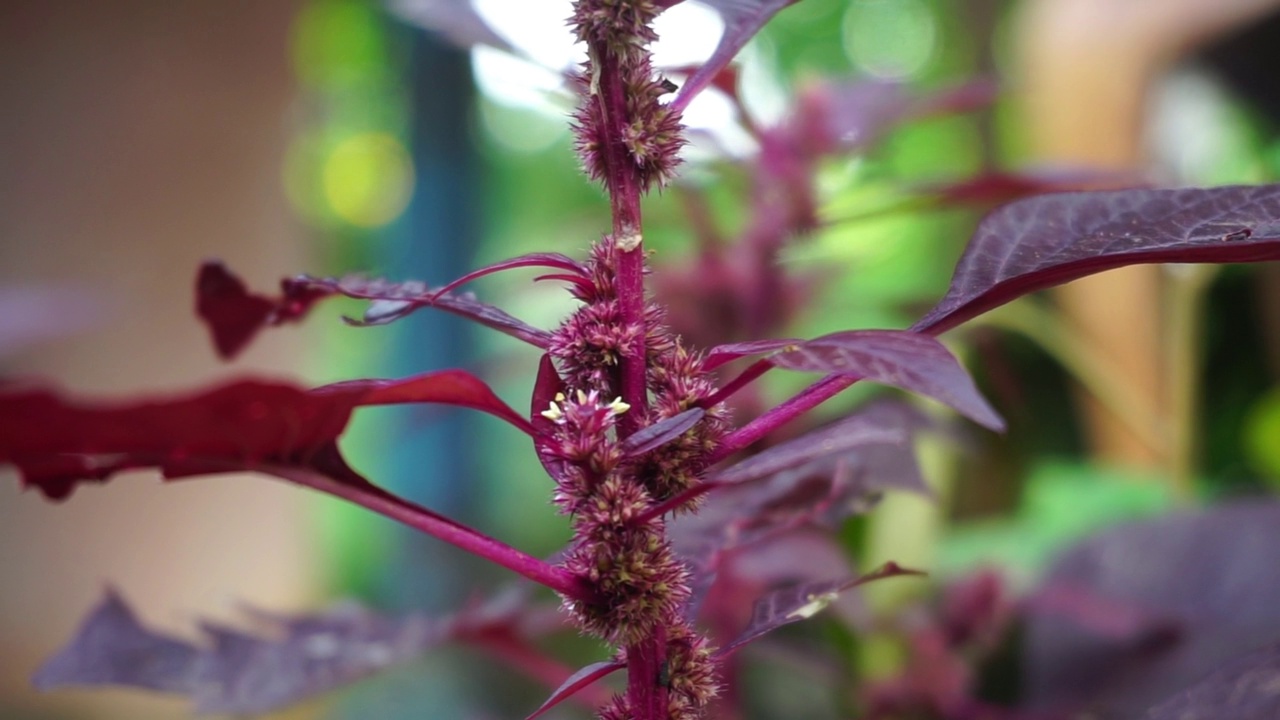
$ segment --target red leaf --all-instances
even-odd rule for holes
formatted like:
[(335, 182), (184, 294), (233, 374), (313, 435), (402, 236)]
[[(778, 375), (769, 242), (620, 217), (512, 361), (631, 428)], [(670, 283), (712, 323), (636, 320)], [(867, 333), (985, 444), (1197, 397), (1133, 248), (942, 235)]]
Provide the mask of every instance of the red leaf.
[(525, 719), (534, 720), (582, 689), (624, 667), (624, 663), (617, 661), (596, 662), (582, 668), (566, 679), (538, 709)]
[(558, 481), (564, 478), (566, 473), (565, 462), (558, 457), (549, 443), (555, 433), (556, 427), (554, 422), (541, 414), (550, 408), (556, 397), (564, 392), (565, 386), (549, 354), (544, 354), (541, 359), (531, 398), (531, 422), (535, 430), (534, 443), (537, 456), (550, 477)]
[(505, 270), (526, 267), (547, 267), (568, 271), (568, 278), (585, 279), (587, 271), (583, 265), (569, 257), (559, 253), (532, 253), (501, 261), (470, 272), (435, 291), (433, 297), (439, 297), (462, 285), (484, 276)]
[(983, 220), (960, 260), (946, 296), (911, 329), (935, 335), (1023, 295), (1109, 269), (1143, 263), (1238, 263), (1280, 260), (1280, 185), (1172, 190), (1130, 190), (1049, 195), (1023, 200), (1000, 208)]
[(692, 408), (643, 428), (626, 438), (622, 446), (624, 456), (633, 457), (645, 454), (676, 439), (698, 423), (705, 414), (705, 410), (698, 408)]
[[(425, 401), (470, 407), (494, 414), (531, 433), (529, 423), (503, 403), (481, 381), (458, 369), (397, 380), (366, 380), (327, 386), (308, 391), (287, 384), (244, 380), (188, 396), (115, 403), (69, 401), (50, 391), (12, 388), (0, 393), (0, 461), (15, 464), (22, 472), (26, 485), (34, 485), (52, 499), (64, 499), (79, 481), (102, 481), (118, 470), (156, 466), (169, 477), (273, 466), (315, 467), (318, 460), (327, 462), (355, 407)], [(331, 474), (334, 465), (320, 469)]]

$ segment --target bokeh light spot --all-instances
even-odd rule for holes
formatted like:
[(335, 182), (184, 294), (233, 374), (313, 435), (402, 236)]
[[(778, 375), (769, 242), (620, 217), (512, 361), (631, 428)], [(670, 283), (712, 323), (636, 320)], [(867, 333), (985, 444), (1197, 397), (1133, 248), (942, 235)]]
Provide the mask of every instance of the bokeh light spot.
[(349, 224), (366, 228), (379, 227), (392, 221), (404, 211), (412, 193), (414, 177), (410, 154), (398, 139), (387, 133), (361, 133), (345, 138), (336, 145), (325, 160), (322, 171), (322, 184), (326, 201), (335, 215)]
[(852, 63), (860, 70), (874, 76), (889, 79), (905, 79), (921, 73), (936, 55), (940, 39), (937, 19), (928, 4), (922, 0), (853, 0), (843, 18), (843, 41), (846, 54)]

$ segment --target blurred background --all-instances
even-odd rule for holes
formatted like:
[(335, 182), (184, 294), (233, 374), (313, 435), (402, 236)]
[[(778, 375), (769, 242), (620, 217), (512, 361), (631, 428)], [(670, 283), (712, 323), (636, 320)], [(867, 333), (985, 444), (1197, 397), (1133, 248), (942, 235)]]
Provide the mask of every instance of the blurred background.
[[(338, 319), (353, 306), (324, 308), (302, 328), (269, 332), (230, 368), (219, 364), (192, 312), (192, 279), (201, 259), (220, 257), (262, 292), (289, 274), (367, 273), (440, 284), (478, 265), (536, 249), (580, 255), (607, 225), (607, 203), (579, 174), (565, 120), (572, 105), (558, 74), (579, 57), (564, 29), (568, 0), (475, 0), (476, 9), (524, 58), (490, 48), (460, 49), (409, 21), (430, 0), (404, 0), (400, 12), (363, 0), (118, 0), (113, 3), (0, 1), (0, 329), (16, 340), (0, 361), (0, 376), (38, 376), (83, 393), (111, 396), (176, 390), (246, 373), (320, 383), (359, 376), (391, 376), (462, 364), (479, 370), (515, 408), (524, 406), (537, 356), (525, 347), (428, 313), (388, 328), (350, 329)], [(780, 255), (787, 272), (826, 274), (812, 304), (791, 318), (790, 336), (857, 327), (905, 327), (941, 293), (981, 208), (899, 212), (909, 188), (997, 171), (1057, 167), (1121, 173), (1168, 186), (1268, 182), (1280, 175), (1279, 92), (1264, 71), (1280, 62), (1280, 3), (1263, 0), (805, 0), (783, 12), (742, 54), (739, 85), (748, 119), (713, 91), (690, 107), (688, 119), (708, 141), (690, 147), (685, 185), (647, 199), (647, 237), (661, 266), (677, 267), (694, 252), (688, 198), (698, 196), (727, 233), (738, 232), (749, 207), (750, 124), (769, 125), (785, 117), (794, 90), (820, 78), (875, 77), (927, 88), (995, 76), (1005, 91), (989, 109), (901, 126), (865, 152), (822, 162), (816, 179), (824, 226)], [(1012, 427), (1007, 437), (981, 437), (977, 452), (926, 458), (941, 501), (892, 496), (846, 531), (850, 553), (866, 563), (890, 558), (954, 575), (993, 562), (1026, 579), (1057, 549), (1097, 527), (1201, 499), (1280, 488), (1280, 275), (1275, 268), (1144, 268), (1108, 274), (1055, 293), (1053, 308), (1029, 302), (973, 325), (956, 343)], [(185, 702), (101, 690), (38, 695), (27, 688), (31, 671), (64, 641), (108, 584), (119, 589), (150, 622), (188, 632), (198, 616), (234, 620), (240, 602), (280, 610), (314, 608), (342, 595), (390, 609), (446, 610), (502, 576), (381, 520), (261, 478), (228, 477), (158, 486), (154, 476), (128, 477), (55, 506), (24, 492), (6, 470), (0, 489), (0, 718), (184, 718)], [(549, 486), (520, 435), (487, 418), (419, 410), (365, 413), (344, 445), (357, 466), (378, 481), (538, 555), (556, 550), (568, 532), (545, 504)], [(423, 697), (440, 717), (457, 717), (487, 693), (480, 661), (464, 652), (446, 655), (281, 717), (420, 717)], [(713, 49), (721, 24), (715, 13), (691, 1), (664, 14), (657, 60), (665, 67), (694, 66)], [(571, 307), (561, 289), (509, 275), (476, 283), (477, 294), (534, 324), (550, 328)], [(517, 715), (541, 689), (517, 679), (507, 709)], [(772, 398), (796, 386), (785, 381), (767, 387)]]

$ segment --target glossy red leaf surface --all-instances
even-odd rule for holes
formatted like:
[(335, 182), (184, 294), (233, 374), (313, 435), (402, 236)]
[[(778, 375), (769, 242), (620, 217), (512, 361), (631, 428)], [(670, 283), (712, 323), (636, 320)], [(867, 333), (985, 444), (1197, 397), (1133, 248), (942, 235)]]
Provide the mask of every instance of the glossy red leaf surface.
[(530, 420), (535, 430), (534, 441), (535, 450), (540, 462), (550, 477), (558, 481), (567, 476), (566, 464), (553, 450), (551, 438), (555, 436), (556, 424), (541, 414), (549, 409), (555, 399), (565, 391), (565, 386), (549, 354), (544, 354), (540, 361), (531, 398)]
[(529, 423), (494, 395), (484, 383), (462, 370), (449, 370), (397, 380), (362, 380), (305, 390), (287, 384), (250, 380), (240, 381), (195, 394), (120, 402), (86, 402), (68, 399), (50, 390), (13, 387), (0, 391), (0, 462), (16, 465), (28, 486), (35, 486), (53, 500), (67, 497), (79, 481), (100, 481), (124, 469), (154, 467), (171, 477), (273, 466), (312, 468), (331, 459), (329, 454), (357, 406), (436, 402), (488, 411), (532, 433)]
[(769, 356), (768, 361), (777, 367), (857, 377), (922, 395), (939, 401), (978, 423), (993, 430), (1003, 430), (1004, 422), (978, 391), (971, 378), (951, 353), (939, 342), (930, 336), (908, 331), (867, 330), (839, 332), (800, 343)]
[(912, 328), (935, 335), (1028, 293), (1113, 268), (1142, 263), (1238, 263), (1280, 260), (1280, 185), (1171, 190), (1128, 190), (1039, 196), (1003, 206), (984, 218), (962, 256), (945, 297)]

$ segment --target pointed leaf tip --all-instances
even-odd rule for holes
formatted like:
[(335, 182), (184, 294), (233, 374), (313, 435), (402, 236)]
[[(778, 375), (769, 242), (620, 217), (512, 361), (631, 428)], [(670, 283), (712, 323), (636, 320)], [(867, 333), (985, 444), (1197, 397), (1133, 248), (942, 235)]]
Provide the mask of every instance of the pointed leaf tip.
[(767, 357), (776, 367), (858, 377), (932, 398), (946, 405), (981, 425), (995, 431), (1004, 431), (1005, 422), (979, 392), (972, 379), (947, 348), (931, 336), (909, 331), (877, 330), (840, 332), (799, 343)]
[(591, 664), (582, 668), (566, 679), (538, 709), (528, 716), (525, 720), (535, 720), (576, 693), (595, 682), (624, 667), (624, 663), (617, 661), (604, 661)]
[(1163, 190), (1127, 190), (1045, 195), (1015, 202), (995, 210), (982, 221), (959, 261), (948, 290), (942, 300), (911, 328), (935, 336), (983, 313), (1029, 293), (1114, 268), (1143, 263), (1242, 263), (1280, 260), (1280, 184)]

